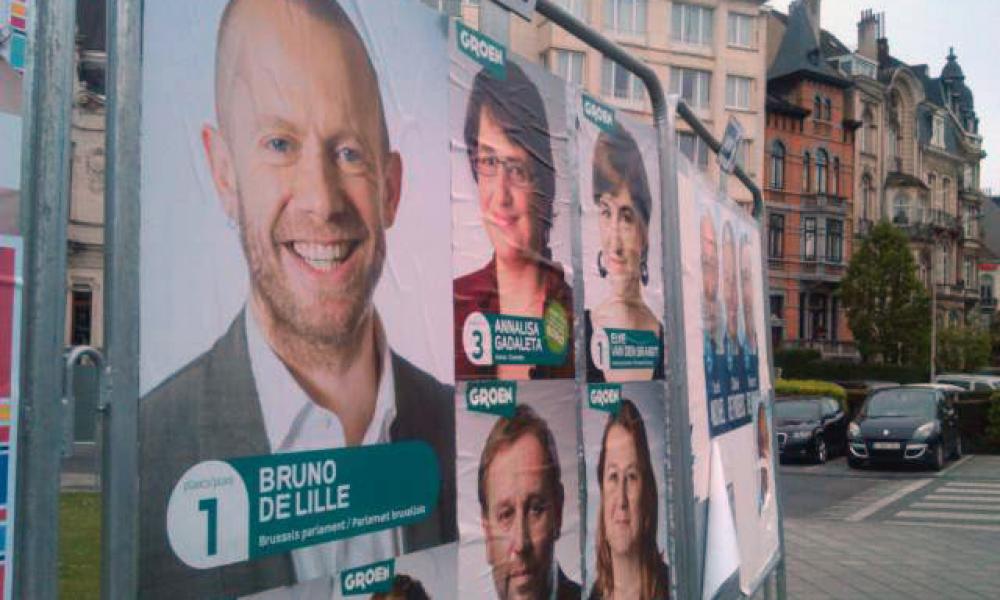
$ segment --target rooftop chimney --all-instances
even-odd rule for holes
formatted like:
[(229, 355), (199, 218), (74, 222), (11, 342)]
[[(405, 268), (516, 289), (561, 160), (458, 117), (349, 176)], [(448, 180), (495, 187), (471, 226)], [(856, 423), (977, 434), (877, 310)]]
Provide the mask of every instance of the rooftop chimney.
[(802, 0), (802, 4), (806, 10), (816, 41), (820, 43), (821, 39), (820, 33), (821, 31), (820, 25), (821, 5), (821, 0)]
[(860, 55), (873, 61), (878, 61), (878, 47), (877, 40), (883, 37), (882, 26), (882, 15), (874, 13), (873, 9), (867, 9), (861, 13), (861, 17), (857, 25), (858, 29), (857, 51)]

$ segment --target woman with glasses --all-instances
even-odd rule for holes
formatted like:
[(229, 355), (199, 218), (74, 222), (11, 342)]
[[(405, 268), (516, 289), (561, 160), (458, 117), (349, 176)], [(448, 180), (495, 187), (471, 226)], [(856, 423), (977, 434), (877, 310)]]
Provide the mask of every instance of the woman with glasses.
[[(649, 236), (651, 197), (642, 157), (634, 138), (617, 123), (610, 133), (602, 132), (598, 137), (593, 159), (593, 198), (599, 212), (598, 222), (600, 247), (597, 257), (598, 274), (610, 282), (610, 291), (607, 297), (585, 313), (585, 327), (587, 343), (587, 375), (590, 382), (662, 379), (664, 375), (663, 358), (663, 326), (643, 300), (642, 289), (649, 281), (648, 259), (650, 250)], [(655, 368), (637, 369), (613, 369), (600, 356), (605, 352), (600, 343), (593, 343), (595, 332), (610, 328), (654, 332), (659, 348), (659, 356)]]
[(604, 430), (596, 474), (601, 496), (597, 517), (595, 544), (596, 579), (589, 596), (590, 600), (663, 600), (669, 598), (669, 571), (657, 543), (659, 499), (646, 431), (641, 414), (631, 400), (623, 399), (618, 414), (610, 414)]
[[(549, 243), (555, 192), (555, 176), (552, 147), (544, 103), (537, 88), (515, 63), (507, 62), (505, 79), (497, 79), (485, 69), (479, 72), (473, 83), (464, 125), (464, 135), (470, 167), (477, 186), (481, 223), (493, 248), (492, 258), (478, 270), (460, 277), (454, 281), (456, 370), (456, 379), (529, 379), (572, 378), (574, 374), (572, 330), (572, 290), (565, 280), (562, 266), (553, 260)], [(500, 315), (540, 319), (560, 325), (567, 349), (557, 364), (472, 364), (463, 341), (463, 329), (468, 316), (477, 312), (486, 315)], [(555, 321), (544, 318), (558, 315)]]

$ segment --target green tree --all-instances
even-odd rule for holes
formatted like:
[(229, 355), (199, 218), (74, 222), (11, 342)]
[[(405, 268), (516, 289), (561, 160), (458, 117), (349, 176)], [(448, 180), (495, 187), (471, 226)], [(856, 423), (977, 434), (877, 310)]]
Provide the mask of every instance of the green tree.
[(913, 364), (926, 354), (929, 337), (930, 315), (927, 291), (917, 276), (915, 264), (904, 233), (889, 223), (883, 222), (875, 226), (871, 233), (854, 253), (841, 286), (842, 301), (863, 362), (870, 363), (879, 358), (884, 362), (894, 364)]
[(990, 335), (987, 331), (971, 326), (949, 327), (940, 331), (938, 338), (936, 361), (938, 368), (943, 371), (971, 371), (988, 364), (991, 350), (991, 340)]

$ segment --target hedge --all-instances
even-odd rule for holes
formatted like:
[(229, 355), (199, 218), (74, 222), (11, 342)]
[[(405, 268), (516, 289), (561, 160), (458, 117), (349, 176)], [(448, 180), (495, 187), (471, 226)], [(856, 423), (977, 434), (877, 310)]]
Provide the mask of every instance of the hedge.
[(841, 386), (831, 382), (816, 380), (803, 380), (777, 379), (775, 386), (775, 393), (779, 396), (804, 396), (819, 395), (832, 397), (838, 400), (842, 403), (846, 400), (847, 396), (846, 390)]
[(832, 381), (886, 381), (904, 384), (926, 382), (930, 379), (928, 370), (924, 365), (919, 367), (878, 364), (874, 365), (820, 360), (817, 350), (791, 349), (775, 351), (775, 367), (780, 369), (782, 377), (790, 379), (810, 379)]

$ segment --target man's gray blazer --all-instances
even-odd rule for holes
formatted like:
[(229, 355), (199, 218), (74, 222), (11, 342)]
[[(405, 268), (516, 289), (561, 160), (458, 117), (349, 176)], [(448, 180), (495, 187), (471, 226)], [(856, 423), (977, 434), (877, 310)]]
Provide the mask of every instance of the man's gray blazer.
[[(176, 557), (169, 545), (166, 529), (167, 504), (174, 485), (188, 468), (201, 461), (271, 453), (252, 373), (246, 339), (245, 318), (243, 311), (211, 349), (170, 377), (140, 401), (140, 598), (210, 598), (238, 596), (297, 583), (289, 552), (217, 568), (201, 570), (188, 567)], [(395, 382), (396, 417), (389, 430), (392, 441), (421, 440), (431, 445), (438, 457), (442, 483), (436, 510), (426, 519), (403, 528), (403, 552), (410, 552), (457, 540), (455, 476), (455, 422), (453, 390), (393, 353), (392, 365)]]

